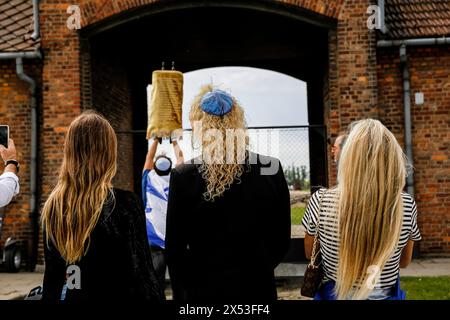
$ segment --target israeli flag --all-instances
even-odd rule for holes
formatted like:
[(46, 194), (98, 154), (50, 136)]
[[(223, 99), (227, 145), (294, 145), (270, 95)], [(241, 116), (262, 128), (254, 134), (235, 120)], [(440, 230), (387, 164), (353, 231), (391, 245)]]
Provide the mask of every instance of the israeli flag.
[(166, 221), (169, 189), (170, 174), (165, 176), (160, 176), (153, 170), (144, 172), (143, 179), (143, 183), (145, 187), (145, 193), (144, 198), (147, 232), (149, 243), (153, 246), (157, 246), (164, 249), (165, 245)]

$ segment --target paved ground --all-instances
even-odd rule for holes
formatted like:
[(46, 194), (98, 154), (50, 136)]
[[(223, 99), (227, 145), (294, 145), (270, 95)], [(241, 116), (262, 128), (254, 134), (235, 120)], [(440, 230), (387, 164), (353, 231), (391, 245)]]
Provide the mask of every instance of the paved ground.
[[(42, 283), (43, 274), (42, 273), (42, 268), (39, 268), (41, 272), (28, 272), (10, 273), (0, 272), (0, 300), (22, 299), (30, 290)], [(302, 300), (307, 298), (300, 296), (299, 290), (300, 282), (306, 266), (303, 264), (282, 264), (277, 268), (275, 273), (278, 278), (277, 283), (279, 300)], [(440, 258), (438, 259), (415, 259), (407, 269), (401, 269), (401, 276), (450, 276), (450, 258)], [(167, 288), (166, 295), (171, 300), (171, 291)]]
[(3, 272), (0, 275), (0, 300), (13, 300), (17, 299), (22, 298), (32, 289), (41, 284), (43, 276), (42, 273), (35, 272), (31, 273), (32, 272), (7, 273)]
[(401, 276), (450, 276), (450, 258), (440, 258), (438, 259), (416, 259), (405, 269), (401, 269)]
[[(401, 276), (450, 276), (450, 258), (438, 258), (434, 259), (414, 259), (409, 266), (405, 269), (401, 269)], [(279, 266), (275, 271), (275, 275), (278, 277), (296, 277), (303, 276), (305, 271), (306, 265), (304, 264), (284, 263)]]

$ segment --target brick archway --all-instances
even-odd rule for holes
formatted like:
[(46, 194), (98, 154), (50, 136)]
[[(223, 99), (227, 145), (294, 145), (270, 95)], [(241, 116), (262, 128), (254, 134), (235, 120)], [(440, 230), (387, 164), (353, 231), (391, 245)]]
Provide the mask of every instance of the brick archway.
[[(299, 1), (289, 0), (259, 1), (172, 1), (138, 0), (82, 0), (78, 2), (81, 12), (82, 30), (106, 25), (127, 19), (135, 19), (151, 10), (186, 6), (237, 5), (263, 10), (283, 10), (287, 14), (300, 16), (310, 21), (321, 18), (326, 21), (335, 20), (336, 27), (329, 34), (329, 80), (326, 86), (325, 116), (329, 126), (331, 135), (336, 135), (341, 128), (361, 115), (374, 114), (376, 110), (377, 95), (376, 90), (376, 73), (375, 32), (369, 32), (366, 27), (367, 9), (371, 0), (338, 0)], [(44, 200), (54, 184), (56, 170), (60, 165), (63, 141), (66, 128), (73, 118), (80, 113), (82, 102), (82, 84), (81, 65), (83, 61), (80, 48), (80, 32), (68, 29), (66, 23), (68, 16), (67, 9), (72, 1), (41, 0), (41, 35), (44, 54), (43, 77), (43, 127), (41, 139), (42, 145), (51, 146), (43, 151), (42, 158), (45, 164), (42, 169), (42, 191)]]
[[(315, 125), (323, 125), (323, 96), (322, 92), (325, 66), (327, 62), (327, 29), (305, 23), (295, 19), (287, 19), (281, 15), (244, 8), (229, 8), (203, 7), (174, 10), (171, 6), (170, 10), (149, 14), (138, 21), (131, 21), (109, 29), (102, 25), (87, 34), (84, 28), (82, 36), (87, 45), (82, 47), (82, 108), (95, 108), (107, 117), (119, 134), (120, 145), (127, 146), (133, 145), (119, 160), (119, 170), (114, 183), (121, 188), (139, 190), (140, 186), (141, 160), (145, 158), (145, 154), (141, 154), (146, 147), (140, 135), (125, 133), (146, 128), (146, 117), (145, 98), (141, 89), (151, 82), (151, 71), (160, 67), (160, 58), (174, 60), (178, 69), (183, 72), (218, 66), (242, 66), (267, 69), (290, 75), (308, 83), (308, 105), (309, 123)], [(311, 137), (311, 149), (318, 153), (314, 158), (313, 185), (326, 185), (326, 166), (323, 140), (314, 130)], [(299, 44), (293, 42), (291, 37), (283, 32), (288, 29), (304, 33)], [(155, 30), (162, 25), (166, 26), (157, 33), (152, 33), (152, 41), (143, 41), (149, 34), (149, 30)], [(215, 26), (213, 32), (202, 28), (203, 24)], [(233, 16), (233, 25), (226, 26), (227, 17)], [(177, 26), (165, 25), (165, 21), (178, 21)], [(309, 48), (305, 49), (302, 43), (310, 43)], [(312, 140), (322, 141), (315, 144)], [(181, 31), (178, 25), (184, 26)], [(317, 66), (313, 71), (311, 66)], [(122, 51), (119, 47), (127, 48)]]
[[(338, 20), (337, 19), (344, 0), (321, 0), (317, 1), (297, 0), (273, 0), (271, 1), (212, 1), (208, 3), (196, 1), (165, 1), (164, 5), (172, 8), (182, 8), (191, 7), (194, 5), (199, 5), (217, 6), (258, 8), (262, 10), (269, 10), (270, 6), (276, 5), (283, 6), (288, 10), (294, 8), (303, 9), (311, 13)], [(80, 2), (80, 8), (83, 13), (82, 27), (86, 27), (98, 23), (114, 16), (146, 7), (154, 6), (163, 2), (160, 0), (117, 0), (113, 1), (105, 0), (86, 0)]]
[[(330, 26), (328, 36), (328, 56), (327, 81), (323, 89), (323, 101), (324, 119), (329, 129), (328, 135), (336, 136), (340, 130), (350, 122), (363, 116), (376, 115), (377, 94), (375, 32), (368, 31), (366, 26), (367, 8), (370, 4), (371, 0), (340, 0), (296, 1), (292, 0), (256, 1), (163, 1), (141, 0), (78, 0), (81, 13), (82, 30), (69, 30), (66, 24), (68, 17), (67, 9), (73, 1), (41, 0), (40, 12), (42, 48), (44, 55), (43, 65), (42, 106), (42, 125), (40, 143), (43, 147), (41, 151), (41, 204), (54, 186), (62, 157), (64, 137), (69, 123), (81, 112), (84, 99), (82, 87), (85, 80), (81, 71), (84, 61), (82, 34), (94, 31), (100, 32), (106, 28), (120, 27), (130, 20), (136, 20), (158, 10), (168, 10), (207, 6), (243, 6), (250, 9), (276, 13), (300, 19), (307, 23)], [(333, 185), (335, 172), (331, 169), (329, 173), (329, 181)], [(333, 168), (329, 159), (329, 168)]]

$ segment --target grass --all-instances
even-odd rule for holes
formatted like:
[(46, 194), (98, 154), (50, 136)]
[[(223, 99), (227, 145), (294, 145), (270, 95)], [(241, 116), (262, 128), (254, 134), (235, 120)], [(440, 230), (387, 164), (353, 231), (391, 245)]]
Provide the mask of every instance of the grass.
[(406, 293), (406, 300), (450, 300), (450, 276), (440, 276), (438, 277), (401, 277), (401, 287)]
[(291, 207), (291, 224), (294, 225), (300, 225), (306, 208), (302, 207)]

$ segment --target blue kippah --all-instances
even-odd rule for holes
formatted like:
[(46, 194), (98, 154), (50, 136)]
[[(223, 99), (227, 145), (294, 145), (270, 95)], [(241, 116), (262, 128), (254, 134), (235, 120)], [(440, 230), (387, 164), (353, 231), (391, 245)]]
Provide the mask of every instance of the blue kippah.
[(207, 93), (202, 97), (200, 104), (201, 109), (206, 113), (218, 116), (222, 116), (228, 113), (232, 110), (233, 102), (233, 98), (227, 93), (221, 90), (214, 90)]

